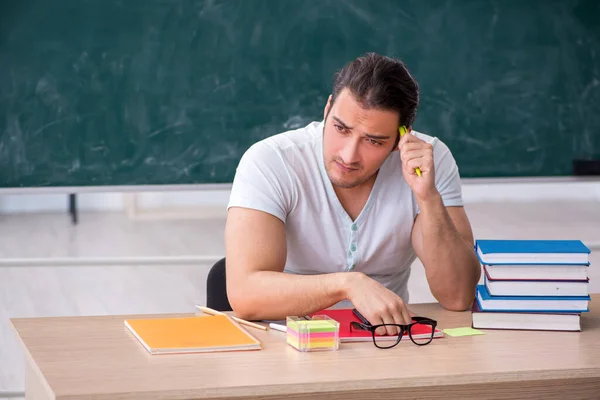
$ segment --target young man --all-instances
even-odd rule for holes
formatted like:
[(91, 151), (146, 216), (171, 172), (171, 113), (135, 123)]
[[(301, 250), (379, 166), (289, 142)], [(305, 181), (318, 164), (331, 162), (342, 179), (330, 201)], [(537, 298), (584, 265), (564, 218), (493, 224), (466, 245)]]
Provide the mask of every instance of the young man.
[[(325, 107), (323, 121), (267, 138), (253, 145), (242, 157), (232, 187), (225, 233), (227, 295), (236, 315), (248, 319), (281, 319), (288, 315), (306, 315), (348, 299), (372, 324), (409, 324), (407, 283), (412, 263), (417, 255), (424, 265), (428, 282), (433, 294), (443, 307), (452, 310), (465, 310), (471, 305), (480, 273), (479, 264), (474, 253), (471, 227), (463, 208), (458, 168), (447, 146), (438, 139), (411, 130), (418, 103), (418, 86), (401, 61), (370, 53), (349, 63), (337, 74), (332, 93)], [(406, 126), (409, 133), (400, 138), (399, 126)], [(395, 328), (389, 327), (385, 333), (396, 334)]]

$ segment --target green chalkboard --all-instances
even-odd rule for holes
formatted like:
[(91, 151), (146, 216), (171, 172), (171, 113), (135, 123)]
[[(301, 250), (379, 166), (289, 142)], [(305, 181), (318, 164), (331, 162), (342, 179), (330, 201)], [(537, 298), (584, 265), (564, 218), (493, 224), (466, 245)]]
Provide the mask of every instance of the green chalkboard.
[(600, 157), (600, 1), (495, 0), (406, 0), (349, 1), (337, 0), (196, 0), (3, 0), (0, 4), (0, 187), (194, 184), (231, 182), (241, 155), (256, 140), (321, 119), (335, 71), (352, 58), (371, 50), (404, 59), (423, 91), (414, 129), (442, 138), (453, 151), (463, 177), (570, 176), (572, 160)]

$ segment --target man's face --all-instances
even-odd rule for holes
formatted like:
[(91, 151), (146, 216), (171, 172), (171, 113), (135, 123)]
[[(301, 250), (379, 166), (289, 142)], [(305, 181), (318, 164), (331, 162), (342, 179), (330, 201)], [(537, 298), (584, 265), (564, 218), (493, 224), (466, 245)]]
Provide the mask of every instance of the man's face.
[(394, 148), (398, 135), (399, 114), (393, 111), (370, 109), (364, 109), (354, 98), (348, 89), (343, 89), (339, 94), (333, 105), (328, 101), (325, 111), (323, 150), (324, 161), (327, 174), (333, 185), (342, 188), (351, 188), (359, 186), (373, 177)]

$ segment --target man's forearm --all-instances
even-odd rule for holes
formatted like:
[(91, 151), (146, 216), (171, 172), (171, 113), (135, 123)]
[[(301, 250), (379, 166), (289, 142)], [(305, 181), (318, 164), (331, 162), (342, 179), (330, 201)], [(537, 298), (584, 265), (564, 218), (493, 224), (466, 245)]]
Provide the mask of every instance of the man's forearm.
[(461, 235), (456, 228), (442, 201), (441, 196), (437, 196), (428, 202), (419, 203), (423, 249), (423, 255), (422, 259), (429, 284), (433, 294), (444, 307), (453, 310), (463, 310), (470, 305), (474, 297), (474, 289), (480, 277), (480, 266), (472, 247), (472, 243), (468, 243)]
[(290, 315), (302, 316), (324, 309), (346, 299), (348, 280), (353, 273), (338, 273), (318, 275), (298, 275), (272, 271), (259, 271), (248, 274), (241, 287), (236, 288), (237, 298), (229, 298), (236, 315), (242, 318), (255, 320), (266, 319), (282, 319)]

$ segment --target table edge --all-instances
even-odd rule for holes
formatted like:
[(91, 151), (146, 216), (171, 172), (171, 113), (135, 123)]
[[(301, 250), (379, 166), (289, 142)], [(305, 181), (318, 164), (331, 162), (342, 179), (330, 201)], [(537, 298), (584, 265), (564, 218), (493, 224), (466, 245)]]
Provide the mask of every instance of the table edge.
[(492, 383), (504, 383), (517, 384), (521, 382), (547, 381), (552, 380), (600, 379), (600, 368), (577, 368), (579, 369), (560, 370), (513, 371), (493, 375), (493, 379), (489, 379), (491, 373), (443, 375), (419, 378), (395, 378), (381, 379), (375, 378), (356, 381), (342, 381), (316, 382), (307, 387), (305, 383), (300, 383), (265, 385), (248, 385), (232, 387), (218, 387), (195, 389), (164, 390), (148, 392), (125, 392), (89, 393), (85, 392), (73, 393), (55, 393), (56, 399), (60, 400), (86, 398), (92, 395), (97, 400), (153, 399), (168, 398), (175, 395), (186, 398), (205, 399), (224, 397), (228, 398), (247, 397), (250, 393), (254, 396), (274, 396), (290, 394), (331, 393), (353, 390), (357, 391), (407, 389), (435, 386), (450, 387), (464, 385), (478, 385)]

